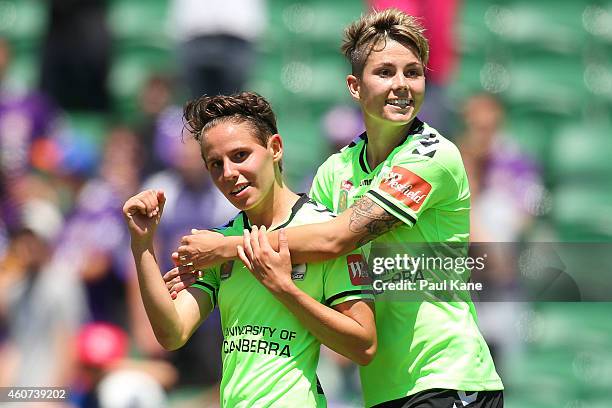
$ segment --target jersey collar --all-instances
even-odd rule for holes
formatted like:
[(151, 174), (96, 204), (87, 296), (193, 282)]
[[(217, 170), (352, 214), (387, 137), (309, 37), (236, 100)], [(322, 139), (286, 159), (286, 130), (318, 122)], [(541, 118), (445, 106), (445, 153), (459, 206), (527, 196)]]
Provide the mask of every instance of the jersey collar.
[[(407, 141), (409, 136), (422, 133), (424, 128), (424, 124), (419, 118), (415, 117), (412, 122), (411, 126), (407, 131), (404, 137), (398, 144), (396, 148), (402, 145)], [(368, 141), (368, 137), (366, 131), (360, 136), (364, 141), (362, 148), (359, 154), (359, 163), (362, 170), (363, 171), (368, 174), (372, 172), (367, 162), (366, 150)]]
[[(299, 198), (296, 202), (292, 207), (291, 212), (288, 218), (285, 222), (280, 225), (273, 228), (269, 231), (272, 231), (286, 227), (294, 218), (297, 213), (304, 204), (310, 200), (310, 199), (307, 195), (303, 193), (299, 193)], [(243, 222), (243, 227), (251, 230), (251, 224), (245, 212), (241, 210), (241, 214)]]

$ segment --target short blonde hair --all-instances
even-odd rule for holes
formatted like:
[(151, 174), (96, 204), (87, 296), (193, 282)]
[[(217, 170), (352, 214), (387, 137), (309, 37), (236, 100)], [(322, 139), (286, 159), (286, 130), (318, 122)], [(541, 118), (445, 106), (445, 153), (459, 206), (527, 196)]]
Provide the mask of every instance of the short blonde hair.
[(429, 44), (424, 34), (425, 30), (417, 18), (409, 15), (395, 8), (372, 12), (355, 21), (345, 28), (341, 49), (346, 58), (351, 64), (353, 75), (360, 76), (370, 54), (378, 44), (382, 43), (382, 49), (386, 44), (387, 39), (391, 39), (409, 46), (413, 50), (424, 66), (428, 64), (429, 54)]

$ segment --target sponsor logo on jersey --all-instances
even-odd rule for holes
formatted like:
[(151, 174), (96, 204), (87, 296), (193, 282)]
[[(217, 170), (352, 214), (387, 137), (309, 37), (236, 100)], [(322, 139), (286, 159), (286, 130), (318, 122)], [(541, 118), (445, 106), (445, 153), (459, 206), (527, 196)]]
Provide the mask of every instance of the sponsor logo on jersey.
[(352, 254), (347, 256), (347, 264), (349, 276), (352, 284), (356, 286), (371, 284), (371, 278), (368, 272), (368, 268), (366, 262), (361, 254)]
[(300, 264), (296, 265), (293, 265), (292, 271), (291, 274), (291, 279), (295, 281), (302, 281), (304, 280), (307, 268), (306, 264)]
[(363, 186), (367, 186), (371, 185), (372, 181), (372, 179), (365, 179), (363, 180), (359, 183), (360, 188), (361, 187)]
[(227, 279), (231, 276), (234, 262), (233, 260), (224, 263), (221, 265), (220, 274), (220, 279), (223, 280)]
[(382, 180), (380, 184), (380, 189), (403, 203), (414, 211), (418, 211), (424, 201), (431, 190), (431, 185), (426, 181), (416, 174), (400, 166), (394, 166)]
[[(454, 408), (466, 407), (467, 406), (476, 401), (478, 397), (478, 392), (474, 392), (468, 395), (465, 391), (457, 391), (458, 396), (460, 400), (461, 401), (454, 402), (453, 407)], [(459, 404), (461, 405), (456, 405)]]

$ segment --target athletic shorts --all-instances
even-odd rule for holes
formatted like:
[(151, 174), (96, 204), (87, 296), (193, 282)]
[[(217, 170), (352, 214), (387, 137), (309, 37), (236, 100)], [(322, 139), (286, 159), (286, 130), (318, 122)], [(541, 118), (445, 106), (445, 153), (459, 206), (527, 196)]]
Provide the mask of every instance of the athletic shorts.
[(439, 389), (432, 389), (424, 391), (402, 398), (375, 405), (371, 408), (469, 408), (503, 408), (503, 391), (463, 391)]

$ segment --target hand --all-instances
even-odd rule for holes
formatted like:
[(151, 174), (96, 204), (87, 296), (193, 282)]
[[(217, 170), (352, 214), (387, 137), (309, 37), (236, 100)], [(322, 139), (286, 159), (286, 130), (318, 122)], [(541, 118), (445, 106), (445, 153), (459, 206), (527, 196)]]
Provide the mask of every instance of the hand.
[(184, 236), (181, 240), (181, 245), (173, 255), (173, 259), (176, 259), (179, 264), (185, 266), (191, 264), (196, 269), (204, 269), (222, 262), (221, 257), (216, 252), (223, 237), (223, 235), (219, 233), (206, 230), (197, 230), (193, 229), (191, 235)]
[(123, 207), (123, 212), (133, 243), (151, 244), (157, 227), (161, 219), (166, 198), (163, 191), (159, 190), (147, 190), (141, 192), (127, 200)]
[(178, 293), (194, 284), (201, 275), (201, 271), (193, 269), (193, 265), (181, 266), (177, 266), (164, 274), (163, 278), (173, 301), (177, 297)]
[(244, 230), (243, 242), (243, 246), (238, 245), (237, 249), (239, 257), (252, 274), (257, 279), (272, 293), (276, 295), (287, 292), (295, 287), (291, 277), (292, 266), (291, 261), (286, 234), (284, 229), (279, 230), (279, 252), (276, 252), (270, 245), (266, 233), (266, 229), (263, 225), (260, 230), (254, 225), (250, 234), (248, 230)]

